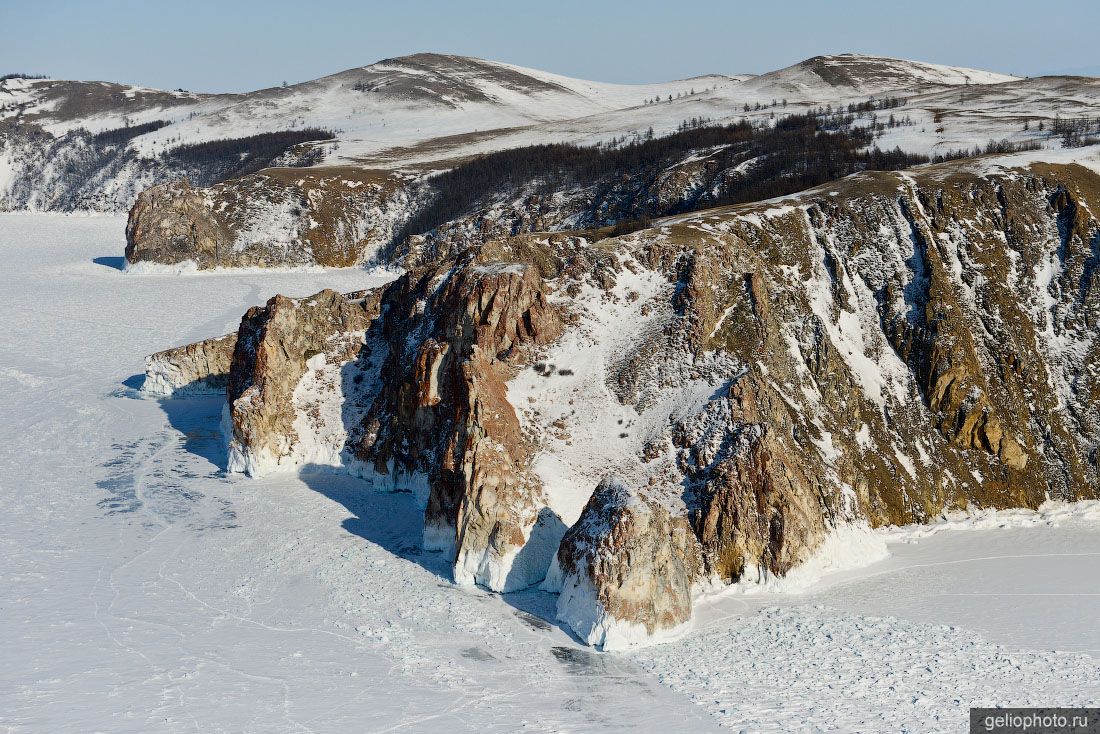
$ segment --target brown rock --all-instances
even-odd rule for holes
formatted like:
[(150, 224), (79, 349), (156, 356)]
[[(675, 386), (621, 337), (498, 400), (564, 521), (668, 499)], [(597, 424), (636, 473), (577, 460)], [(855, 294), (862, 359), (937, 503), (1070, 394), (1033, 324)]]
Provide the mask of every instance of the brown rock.
[(556, 557), (557, 567), (546, 584), (559, 593), (556, 616), (587, 643), (606, 650), (622, 649), (641, 642), (654, 635), (669, 632), (689, 621), (692, 614), (692, 586), (702, 569), (699, 546), (684, 517), (673, 517), (666, 508), (626, 485), (619, 477), (608, 476), (598, 485), (577, 522), (565, 534)]
[(425, 268), (405, 275), (386, 291), (380, 335), (391, 350), (382, 372), (383, 389), (367, 416), (358, 455), (382, 474), (426, 476), (430, 489), (425, 514), (425, 546), (453, 552), (456, 580), (500, 590), (523, 587), (540, 580), (546, 569), (525, 560), (518, 568), (513, 563), (525, 545), (540, 509), (541, 487), (529, 471), (529, 449), (524, 440), (514, 408), (506, 400), (505, 382), (513, 366), (524, 359), (525, 348), (555, 340), (563, 328), (555, 310), (549, 306), (537, 267), (499, 262), (480, 263), (471, 255), (458, 266)]
[(185, 178), (176, 182), (155, 186), (142, 192), (131, 209), (126, 228), (127, 243), (125, 257), (129, 263), (148, 262), (163, 264), (176, 264), (192, 260), (200, 268), (210, 268), (224, 263), (230, 264), (230, 234), (208, 206), (201, 192), (192, 188)]
[(290, 457), (299, 439), (293, 426), (296, 416), (292, 395), (307, 369), (307, 360), (318, 355), (337, 362), (353, 359), (363, 347), (363, 337), (377, 306), (377, 299), (354, 301), (332, 290), (326, 290), (312, 296), (295, 300), (277, 294), (264, 307), (252, 307), (245, 315), (238, 332), (227, 390), (229, 426), (229, 470), (258, 475), (270, 471)]
[(146, 358), (146, 376), (141, 390), (158, 395), (224, 393), (228, 381), (236, 339), (236, 334), (230, 334), (155, 353)]

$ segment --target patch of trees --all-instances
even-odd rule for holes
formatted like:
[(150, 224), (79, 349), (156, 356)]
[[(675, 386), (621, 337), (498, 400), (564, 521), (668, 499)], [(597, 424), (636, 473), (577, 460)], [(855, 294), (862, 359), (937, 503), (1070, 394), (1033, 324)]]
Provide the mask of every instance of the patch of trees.
[[(691, 130), (713, 125), (713, 121), (711, 118), (697, 117), (693, 117), (689, 120), (683, 120), (679, 125), (677, 129), (678, 132), (682, 132), (687, 130)], [(652, 133), (648, 136), (652, 139)], [(649, 131), (653, 131), (651, 127)]]
[(1100, 142), (1096, 134), (1100, 132), (1100, 118), (1093, 120), (1087, 117), (1069, 118), (1064, 118), (1057, 116), (1050, 126), (1051, 136), (1058, 136), (1062, 138), (1061, 143), (1063, 148), (1080, 147)]
[(8, 80), (16, 79), (37, 80), (50, 78), (46, 75), (40, 75), (20, 73), (11, 73), (0, 76), (0, 82)]
[[(493, 200), (532, 193), (544, 194), (565, 189), (591, 189), (593, 203), (618, 197), (617, 205), (605, 210), (630, 213), (629, 217), (614, 214), (600, 225), (613, 224), (619, 220), (670, 215), (703, 207), (746, 202), (789, 194), (864, 170), (891, 170), (929, 162), (928, 156), (905, 153), (899, 149), (883, 152), (873, 145), (875, 132), (863, 126), (842, 126), (832, 110), (781, 117), (772, 125), (742, 121), (724, 126), (683, 124), (674, 134), (658, 138), (640, 137), (631, 143), (586, 147), (569, 144), (548, 144), (501, 151), (476, 158), (430, 179), (435, 194), (430, 203), (411, 218), (403, 234), (426, 234), (440, 225), (474, 211)], [(659, 197), (646, 197), (648, 188), (661, 172), (693, 153), (706, 152), (710, 172), (737, 170), (736, 174), (719, 178), (720, 189), (705, 198), (658, 205)]]
[(36, 125), (20, 125), (12, 121), (3, 121), (0, 125), (7, 140), (18, 147), (22, 173), (12, 181), (7, 200), (15, 207), (31, 205), (44, 208), (66, 211), (81, 208), (95, 208), (105, 199), (99, 188), (104, 180), (117, 175), (136, 159), (136, 152), (127, 146), (107, 145), (96, 141), (90, 132), (82, 128), (72, 129), (57, 138)]
[(931, 163), (938, 163), (989, 154), (1003, 154), (1043, 149), (1042, 145), (1036, 141), (1011, 142), (1006, 139), (998, 140), (991, 139), (984, 147), (977, 145), (972, 149), (963, 148), (948, 150), (937, 154), (931, 158)]
[(284, 164), (290, 167), (301, 168), (309, 167), (320, 164), (325, 159), (325, 151), (320, 147), (311, 147), (302, 151), (293, 151), (289, 161)]
[(157, 130), (169, 125), (169, 121), (163, 120), (155, 120), (150, 122), (103, 131), (92, 135), (92, 140), (97, 144), (114, 146), (124, 145), (134, 138)]
[(265, 133), (239, 138), (222, 139), (182, 145), (167, 150), (161, 155), (164, 161), (188, 169), (193, 183), (203, 186), (256, 172), (270, 165), (291, 148), (305, 142), (328, 140), (335, 138), (335, 134), (331, 131), (318, 128), (302, 128), (302, 129)]
[[(769, 105), (767, 102), (756, 102), (755, 105), (750, 105), (747, 101), (743, 106), (743, 112), (758, 111), (768, 109)], [(786, 98), (780, 100), (772, 99), (770, 105), (771, 108), (775, 108), (781, 106), (786, 109), (788, 103)]]
[(872, 97), (863, 102), (855, 103), (849, 103), (847, 106), (847, 112), (857, 114), (884, 110), (895, 109), (908, 103), (906, 98), (893, 96), (895, 97), (886, 97), (879, 99)]

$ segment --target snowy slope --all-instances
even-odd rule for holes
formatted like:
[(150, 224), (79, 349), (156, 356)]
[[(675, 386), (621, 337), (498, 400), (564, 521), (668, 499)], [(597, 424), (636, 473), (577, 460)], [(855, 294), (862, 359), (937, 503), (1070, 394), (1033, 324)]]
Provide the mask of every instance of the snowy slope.
[[(39, 129), (58, 137), (82, 128), (94, 133), (163, 119), (170, 125), (134, 138), (128, 146), (138, 158), (101, 176), (102, 207), (125, 209), (140, 189), (177, 173), (146, 161), (180, 144), (309, 127), (332, 129), (338, 140), (323, 145), (326, 166), (350, 165), (387, 169), (439, 169), (467, 156), (550, 141), (591, 144), (616, 138), (671, 133), (685, 120), (702, 119), (721, 124), (745, 118), (771, 121), (778, 115), (890, 96), (905, 97), (908, 103), (896, 112), (914, 124), (885, 131), (879, 145), (935, 153), (1006, 138), (1018, 143), (1038, 136), (1037, 131), (1023, 132), (1023, 122), (1100, 113), (1100, 86), (1091, 78), (1063, 77), (1024, 80), (992, 72), (859, 54), (820, 56), (759, 76), (717, 74), (664, 83), (625, 85), (586, 81), (517, 66), (461, 56), (424, 53), (379, 62), (299, 84), (239, 94), (206, 95), (179, 90), (170, 92), (103, 82), (13, 79), (0, 82), (0, 122), (16, 123), (14, 128), (0, 129), (0, 207), (21, 179), (24, 191), (8, 207), (50, 207), (52, 199), (26, 194), (27, 186), (62, 186), (51, 179), (63, 174), (33, 167), (21, 172), (21, 158), (29, 156), (27, 132)], [(58, 150), (37, 155), (57, 158)]]
[(833, 97), (881, 95), (888, 92), (915, 89), (932, 85), (944, 86), (996, 84), (1017, 81), (1017, 77), (992, 72), (884, 57), (855, 54), (842, 54), (829, 56), (816, 56), (786, 68), (766, 73), (749, 80), (739, 87), (739, 91), (755, 93), (762, 97), (769, 96), (789, 97), (794, 101), (817, 101)]
[(232, 136), (297, 126), (318, 126), (339, 131), (341, 161), (353, 161), (358, 157), (389, 148), (412, 147), (434, 139), (578, 118), (643, 104), (650, 97), (673, 95), (740, 78), (715, 76), (677, 82), (643, 85), (618, 85), (584, 81), (472, 58), (429, 54), (422, 54), (385, 61), (286, 88), (257, 91), (226, 107), (142, 138), (141, 145), (156, 151), (168, 138), (205, 139), (215, 135)]
[(35, 123), (56, 136), (80, 125), (94, 132), (163, 118), (176, 124), (136, 139), (135, 146), (144, 154), (156, 153), (172, 145), (309, 126), (339, 130), (345, 158), (384, 148), (413, 145), (435, 138), (588, 116), (606, 111), (641, 105), (651, 97), (674, 95), (746, 78), (715, 75), (668, 83), (623, 85), (593, 82), (472, 58), (434, 54), (420, 54), (384, 61), (296, 85), (266, 89), (239, 95), (200, 95), (183, 92), (165, 92), (109, 83), (14, 79), (0, 82), (0, 117)]

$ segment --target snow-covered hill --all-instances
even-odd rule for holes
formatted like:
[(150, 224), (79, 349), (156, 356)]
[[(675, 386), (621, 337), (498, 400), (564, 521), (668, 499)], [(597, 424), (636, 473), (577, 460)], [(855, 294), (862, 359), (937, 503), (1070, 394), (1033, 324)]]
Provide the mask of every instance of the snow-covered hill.
[[(915, 125), (886, 135), (883, 145), (899, 145), (911, 151), (933, 151), (986, 143), (990, 138), (1027, 139), (1022, 120), (1100, 112), (1100, 90), (1093, 79), (1074, 77), (1023, 80), (998, 73), (863, 55), (820, 56), (759, 76), (718, 74), (655, 84), (625, 85), (586, 81), (511, 65), (465, 57), (425, 53), (382, 61), (299, 84), (240, 94), (205, 95), (181, 90), (165, 91), (109, 83), (13, 78), (0, 81), (0, 209), (124, 209), (149, 185), (192, 173), (163, 156), (176, 146), (280, 131), (320, 128), (336, 133), (333, 141), (303, 146), (317, 149), (317, 156), (299, 161), (361, 168), (431, 170), (475, 154), (544, 142), (594, 143), (624, 136), (671, 133), (686, 120), (699, 119), (720, 123), (743, 119), (773, 119), (775, 115), (896, 95), (910, 100), (905, 111)], [(81, 136), (141, 125), (153, 126), (110, 150)]]
[[(472, 141), (487, 133), (579, 118), (646, 104), (646, 100), (683, 95), (717, 85), (735, 83), (749, 77), (716, 75), (659, 84), (620, 85), (586, 81), (473, 58), (433, 54), (418, 54), (384, 61), (296, 85), (265, 89), (245, 94), (205, 95), (182, 91), (168, 92), (109, 83), (15, 78), (0, 81), (0, 209), (127, 208), (140, 188), (181, 173), (169, 166), (157, 172), (156, 158), (176, 146), (287, 130), (321, 128), (337, 132), (337, 145), (326, 145), (330, 163), (362, 165), (367, 155), (428, 145), (433, 141), (470, 135)], [(106, 201), (69, 201), (46, 192), (51, 188), (72, 188), (73, 172), (35, 165), (43, 158), (57, 158), (59, 151), (47, 149), (50, 144), (69, 135), (72, 149), (82, 146), (76, 132), (99, 133), (158, 122), (168, 124), (135, 136), (112, 157), (133, 153), (139, 162), (111, 172), (98, 190), (109, 191)], [(33, 191), (19, 193), (19, 181), (32, 176), (40, 181)]]
[(890, 92), (923, 88), (930, 85), (945, 86), (997, 84), (1018, 81), (1017, 77), (986, 71), (905, 60), (856, 54), (816, 56), (786, 68), (766, 73), (747, 81), (738, 91), (752, 91), (764, 95), (788, 97), (793, 100), (817, 102), (836, 94), (847, 96), (875, 96)]

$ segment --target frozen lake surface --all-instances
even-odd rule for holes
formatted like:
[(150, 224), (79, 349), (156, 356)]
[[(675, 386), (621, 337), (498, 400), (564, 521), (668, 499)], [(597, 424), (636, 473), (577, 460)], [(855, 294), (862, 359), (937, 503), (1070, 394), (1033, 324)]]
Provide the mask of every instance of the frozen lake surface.
[(0, 215), (1, 270), (0, 476), (0, 730), (15, 732), (675, 731), (770, 730), (958, 731), (971, 705), (1094, 704), (1100, 696), (1100, 512), (1076, 511), (1057, 523), (997, 529), (948, 530), (911, 542), (892, 542), (890, 559), (834, 578), (802, 595), (718, 595), (700, 603), (696, 628), (680, 640), (628, 654), (594, 654), (550, 622), (553, 597), (534, 591), (501, 596), (453, 587), (443, 559), (419, 550), (419, 520), (411, 495), (376, 492), (349, 478), (320, 473), (253, 480), (225, 475), (217, 398), (154, 401), (137, 393), (146, 353), (235, 329), (243, 310), (279, 292), (299, 297), (327, 287), (348, 291), (380, 283), (383, 276), (353, 269), (324, 272), (143, 275), (121, 273), (123, 218)]

